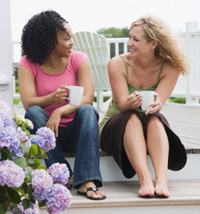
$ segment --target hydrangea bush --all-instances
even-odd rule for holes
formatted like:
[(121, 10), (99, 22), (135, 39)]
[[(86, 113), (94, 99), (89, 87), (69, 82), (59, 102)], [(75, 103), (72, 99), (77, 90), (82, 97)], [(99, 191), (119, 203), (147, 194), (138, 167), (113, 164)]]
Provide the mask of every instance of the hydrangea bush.
[(0, 100), (0, 214), (4, 214), (9, 210), (14, 214), (40, 214), (39, 207), (46, 206), (46, 210), (51, 214), (55, 214), (61, 212), (70, 207), (71, 195), (66, 186), (69, 176), (69, 171), (66, 165), (57, 163), (53, 164), (49, 169), (42, 165), (40, 159), (47, 158), (46, 152), (54, 148), (55, 148), (55, 137), (53, 132), (49, 129), (45, 127), (38, 129), (35, 136), (30, 136), (29, 130), (34, 128), (32, 122), (20, 116), (13, 116), (11, 108), (4, 102)]

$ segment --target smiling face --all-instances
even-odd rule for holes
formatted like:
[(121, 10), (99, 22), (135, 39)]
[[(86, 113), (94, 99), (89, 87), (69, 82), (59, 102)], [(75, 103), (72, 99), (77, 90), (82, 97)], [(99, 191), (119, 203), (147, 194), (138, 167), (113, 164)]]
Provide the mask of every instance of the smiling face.
[(57, 33), (57, 41), (58, 43), (52, 51), (52, 53), (58, 55), (60, 57), (69, 57), (72, 51), (72, 48), (74, 44), (72, 38), (72, 30), (69, 24), (65, 23), (63, 24), (64, 28), (65, 26), (66, 32), (59, 30)]
[(129, 34), (129, 38), (128, 42), (129, 50), (130, 54), (134, 56), (141, 56), (149, 54), (149, 52), (152, 48), (152, 41), (147, 41), (147, 39), (145, 37), (145, 33), (142, 27), (143, 26), (135, 26), (130, 30)]

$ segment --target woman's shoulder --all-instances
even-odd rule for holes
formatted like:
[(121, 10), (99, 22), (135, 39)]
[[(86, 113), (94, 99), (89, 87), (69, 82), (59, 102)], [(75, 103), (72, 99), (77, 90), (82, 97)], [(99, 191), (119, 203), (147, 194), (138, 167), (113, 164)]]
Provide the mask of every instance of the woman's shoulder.
[(179, 73), (180, 72), (178, 67), (174, 66), (172, 63), (167, 60), (165, 60), (164, 63), (163, 68), (163, 72), (172, 72)]
[(72, 51), (71, 56), (73, 58), (81, 58), (79, 57), (83, 58), (87, 58), (87, 55), (85, 53), (78, 51)]
[(117, 74), (115, 73), (119, 74), (122, 73), (126, 73), (126, 65), (127, 67), (126, 55), (122, 54), (124, 55), (119, 55), (114, 57), (111, 59), (110, 60), (108, 64), (108, 70), (110, 74), (111, 72)]
[(86, 54), (82, 52), (76, 51), (72, 51), (72, 52), (69, 59), (69, 66), (67, 67), (71, 67), (76, 73), (82, 63), (88, 58)]
[(36, 67), (36, 63), (33, 63), (30, 59), (29, 60), (25, 54), (21, 59), (19, 63), (19, 66), (23, 66), (24, 67), (35, 74)]
[(121, 54), (123, 55), (119, 55), (114, 57), (110, 59), (109, 64), (112, 65), (120, 66), (124, 65), (124, 61), (128, 60), (126, 58), (126, 54)]

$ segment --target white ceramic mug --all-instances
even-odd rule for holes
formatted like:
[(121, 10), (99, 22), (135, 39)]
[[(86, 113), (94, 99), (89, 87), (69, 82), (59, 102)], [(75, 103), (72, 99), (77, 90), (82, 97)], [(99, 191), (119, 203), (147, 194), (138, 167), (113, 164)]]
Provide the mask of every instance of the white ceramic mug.
[(69, 104), (73, 106), (79, 106), (81, 102), (84, 90), (84, 87), (78, 86), (69, 86), (69, 98), (65, 98), (69, 100)]
[(141, 107), (143, 111), (145, 111), (150, 109), (153, 108), (148, 105), (151, 104), (155, 101), (154, 100), (155, 91), (141, 91), (139, 92), (142, 97), (142, 103)]

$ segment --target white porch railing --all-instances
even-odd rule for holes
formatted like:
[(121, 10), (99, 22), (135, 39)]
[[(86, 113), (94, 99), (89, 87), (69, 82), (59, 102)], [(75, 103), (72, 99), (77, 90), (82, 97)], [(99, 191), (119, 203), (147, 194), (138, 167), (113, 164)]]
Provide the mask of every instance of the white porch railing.
[[(190, 64), (191, 68), (190, 71), (190, 75), (186, 76), (187, 77), (180, 76), (175, 88), (172, 93), (171, 97), (186, 97), (186, 104), (199, 104), (200, 94), (200, 31), (197, 31), (198, 27), (198, 23), (190, 23), (186, 25), (186, 32), (180, 35), (182, 45), (186, 53), (189, 57), (191, 59)], [(128, 43), (128, 38), (107, 38), (108, 51), (109, 51), (111, 57), (124, 53), (128, 52), (127, 41)], [(19, 61), (20, 57), (20, 42), (13, 42), (13, 66), (16, 67)], [(15, 85), (14, 88), (14, 98), (20, 98), (19, 94), (15, 94)], [(104, 96), (108, 96), (112, 93), (108, 92), (104, 92)]]

